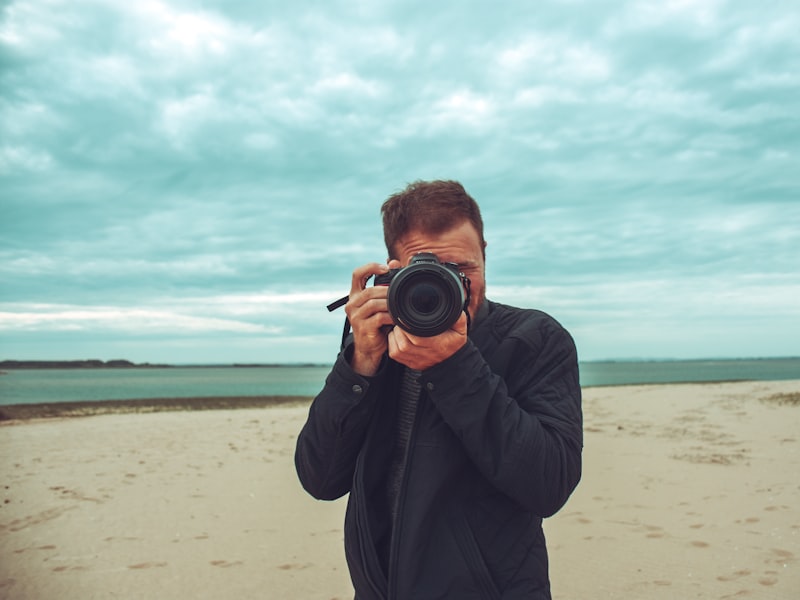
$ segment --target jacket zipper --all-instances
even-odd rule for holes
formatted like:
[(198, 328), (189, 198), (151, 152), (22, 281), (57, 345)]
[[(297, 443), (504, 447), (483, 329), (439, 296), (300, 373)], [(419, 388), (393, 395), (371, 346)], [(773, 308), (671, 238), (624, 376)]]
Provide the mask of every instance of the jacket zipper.
[[(364, 566), (364, 575), (376, 598), (381, 600), (385, 600), (381, 591), (380, 587), (373, 578), (370, 566), (370, 562), (366, 555), (367, 548), (372, 546), (371, 537), (366, 534), (369, 530), (366, 518), (362, 511), (356, 510), (355, 515), (357, 522), (359, 541), (359, 551), (361, 555), (361, 561)], [(363, 472), (363, 457), (359, 456), (358, 460), (360, 464), (356, 465), (356, 472), (359, 479), (358, 484), (358, 498), (356, 504), (362, 506), (366, 506), (366, 502), (364, 497)], [(374, 430), (371, 430), (369, 435), (374, 437)], [(365, 440), (365, 445), (370, 441)]]
[(423, 401), (425, 394), (424, 390), (420, 390), (410, 433), (404, 455), (404, 464), (402, 480), (394, 519), (392, 526), (392, 535), (388, 569), (388, 584), (387, 588), (388, 600), (394, 600), (397, 596), (397, 576), (396, 569), (400, 544), (401, 531), (399, 527), (402, 517), (407, 489), (407, 482), (411, 466), (412, 450), (414, 444)]

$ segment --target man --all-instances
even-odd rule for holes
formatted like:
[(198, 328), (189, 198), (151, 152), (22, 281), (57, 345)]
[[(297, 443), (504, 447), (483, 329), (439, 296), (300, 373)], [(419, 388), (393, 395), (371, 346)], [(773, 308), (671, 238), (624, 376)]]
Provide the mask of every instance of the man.
[[(482, 220), (477, 204), (457, 181), (415, 182), (382, 204), (384, 234), (389, 257), (388, 265), (368, 264), (354, 269), (346, 312), (353, 329), (321, 391), (312, 404), (307, 421), (298, 438), (295, 460), (302, 486), (317, 499), (335, 499), (350, 493), (345, 521), (345, 551), (357, 600), (409, 599), (550, 599), (547, 555), (541, 520), (559, 511), (579, 481), (581, 471), (582, 423), (576, 350), (569, 334), (553, 319), (540, 311), (505, 306), (485, 299), (485, 246)], [(387, 287), (367, 285), (369, 278), (406, 265), (419, 252), (432, 252), (443, 262), (455, 262), (470, 281), (471, 295), (466, 311), (448, 331), (432, 337), (416, 337), (394, 324), (387, 307)]]

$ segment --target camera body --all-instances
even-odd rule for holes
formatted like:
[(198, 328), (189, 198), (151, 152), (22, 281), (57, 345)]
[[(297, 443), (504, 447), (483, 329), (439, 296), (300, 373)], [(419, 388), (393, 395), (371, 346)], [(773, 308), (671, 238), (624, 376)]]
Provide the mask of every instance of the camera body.
[(396, 325), (413, 335), (424, 337), (436, 336), (450, 328), (458, 319), (470, 302), (470, 281), (458, 268), (455, 263), (442, 263), (434, 253), (423, 252), (414, 256), (406, 267), (391, 270), (385, 274), (376, 276), (374, 284), (388, 286), (387, 302), (389, 311)]

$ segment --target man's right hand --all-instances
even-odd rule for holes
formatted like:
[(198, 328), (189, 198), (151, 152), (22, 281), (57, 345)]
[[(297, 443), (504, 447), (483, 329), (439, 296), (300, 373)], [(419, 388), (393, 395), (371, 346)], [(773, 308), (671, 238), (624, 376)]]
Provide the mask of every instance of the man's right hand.
[(354, 269), (349, 299), (344, 307), (354, 335), (354, 350), (351, 360), (351, 366), (355, 372), (363, 376), (371, 376), (375, 374), (388, 347), (387, 337), (388, 328), (393, 322), (387, 306), (387, 286), (366, 286), (371, 276), (385, 273), (389, 270), (389, 266), (376, 263), (371, 263)]

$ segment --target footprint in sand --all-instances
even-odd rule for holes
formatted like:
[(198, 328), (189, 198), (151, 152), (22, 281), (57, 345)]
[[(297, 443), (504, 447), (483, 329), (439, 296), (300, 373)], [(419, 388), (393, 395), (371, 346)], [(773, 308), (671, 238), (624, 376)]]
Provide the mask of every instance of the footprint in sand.
[(645, 538), (658, 539), (665, 537), (665, 533), (661, 527), (652, 525), (645, 525), (644, 527), (647, 532), (649, 532), (645, 534)]
[(16, 519), (12, 521), (6, 526), (0, 526), (0, 531), (7, 528), (10, 532), (16, 532), (24, 529), (30, 526), (38, 525), (56, 518), (68, 511), (76, 508), (76, 506), (70, 506), (68, 507), (62, 507), (52, 508), (33, 515), (30, 515), (20, 519)]
[(794, 562), (795, 558), (794, 554), (788, 551), (780, 549), (772, 549), (773, 558), (768, 560), (766, 564), (777, 564), (781, 566), (786, 567), (790, 563)]
[(145, 563), (140, 563), (128, 566), (128, 569), (134, 569), (138, 570), (162, 567), (165, 567), (169, 564), (165, 562), (143, 562)]
[(734, 581), (742, 577), (751, 575), (751, 571), (745, 569), (741, 569), (729, 575), (722, 575), (717, 577), (717, 580), (725, 582)]
[(50, 569), (54, 572), (63, 572), (71, 570), (72, 571), (84, 571), (89, 570), (88, 567), (82, 566), (60, 566)]
[(209, 563), (216, 567), (225, 568), (235, 566), (241, 565), (245, 564), (241, 561), (230, 562), (223, 560), (214, 560)]

